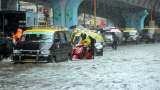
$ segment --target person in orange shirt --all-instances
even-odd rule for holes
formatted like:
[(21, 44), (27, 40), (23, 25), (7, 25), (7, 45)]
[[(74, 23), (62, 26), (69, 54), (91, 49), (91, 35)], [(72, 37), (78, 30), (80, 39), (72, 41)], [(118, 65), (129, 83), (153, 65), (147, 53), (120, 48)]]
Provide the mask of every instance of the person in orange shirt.
[(20, 41), (21, 36), (22, 38), (23, 30), (20, 28), (19, 27), (15, 33), (14, 33), (12, 37), (13, 37), (13, 42), (16, 43), (19, 39)]

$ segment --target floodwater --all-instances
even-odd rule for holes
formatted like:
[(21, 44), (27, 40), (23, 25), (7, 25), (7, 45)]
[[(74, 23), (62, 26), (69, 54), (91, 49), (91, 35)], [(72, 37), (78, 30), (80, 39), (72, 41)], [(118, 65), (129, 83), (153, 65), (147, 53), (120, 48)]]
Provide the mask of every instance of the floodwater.
[(122, 46), (118, 47), (118, 50), (113, 50), (110, 48), (106, 48), (104, 51), (104, 55), (103, 57), (99, 56), (96, 56), (94, 60), (67, 61), (67, 62), (58, 63), (38, 64), (11, 64), (10, 59), (4, 60), (0, 63), (0, 90), (160, 90), (160, 44), (141, 44), (139, 45), (132, 45)]

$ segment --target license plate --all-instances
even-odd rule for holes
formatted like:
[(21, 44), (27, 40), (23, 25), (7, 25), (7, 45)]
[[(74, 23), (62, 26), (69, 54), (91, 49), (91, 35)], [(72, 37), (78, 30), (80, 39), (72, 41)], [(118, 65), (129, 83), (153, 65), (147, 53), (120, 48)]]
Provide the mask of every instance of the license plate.
[(34, 62), (36, 60), (30, 59), (24, 59), (23, 63), (24, 62)]

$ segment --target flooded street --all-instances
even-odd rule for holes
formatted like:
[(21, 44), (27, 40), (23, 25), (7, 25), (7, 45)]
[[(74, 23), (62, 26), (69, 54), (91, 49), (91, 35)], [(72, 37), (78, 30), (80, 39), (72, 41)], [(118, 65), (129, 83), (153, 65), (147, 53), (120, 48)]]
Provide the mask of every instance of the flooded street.
[(13, 64), (8, 60), (3, 60), (0, 64), (0, 90), (160, 90), (160, 44), (141, 44), (139, 45), (132, 45), (122, 46), (118, 47), (118, 50), (113, 50), (110, 48), (106, 48), (104, 51), (104, 56), (102, 57), (96, 56), (94, 60), (69, 61), (60, 63), (38, 64)]

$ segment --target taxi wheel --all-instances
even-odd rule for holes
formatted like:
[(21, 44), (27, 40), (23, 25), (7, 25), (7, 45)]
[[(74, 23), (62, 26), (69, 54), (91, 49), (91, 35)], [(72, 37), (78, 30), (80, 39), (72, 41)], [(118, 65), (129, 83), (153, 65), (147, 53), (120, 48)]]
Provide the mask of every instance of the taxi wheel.
[(100, 56), (103, 56), (103, 51), (101, 51), (100, 54)]
[(59, 61), (57, 57), (56, 56), (54, 60), (56, 63), (60, 62), (60, 59)]
[(56, 63), (63, 62), (67, 60), (66, 58), (55, 57), (55, 60), (54, 60)]
[(19, 58), (15, 56), (13, 56), (12, 59), (13, 60), (13, 64), (18, 64), (20, 62), (18, 60)]
[(13, 61), (13, 64), (26, 64), (23, 62), (17, 61)]
[(51, 56), (48, 58), (48, 62), (51, 63), (55, 62), (55, 56)]
[(13, 64), (26, 64), (23, 62), (17, 61), (13, 61)]
[(13, 64), (26, 64), (22, 61), (19, 61), (19, 57), (15, 56), (12, 57)]
[(4, 56), (0, 55), (0, 61), (4, 58), (2, 57)]
[(18, 64), (18, 62), (13, 62), (13, 64)]
[(72, 57), (71, 53), (69, 53), (66, 59), (67, 60), (69, 61), (70, 59), (72, 62)]

